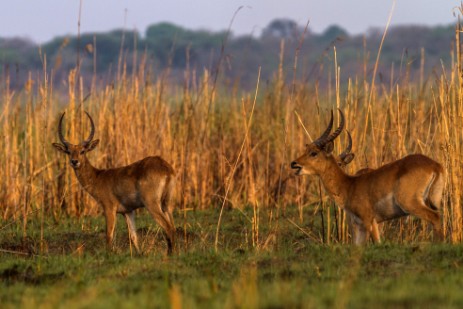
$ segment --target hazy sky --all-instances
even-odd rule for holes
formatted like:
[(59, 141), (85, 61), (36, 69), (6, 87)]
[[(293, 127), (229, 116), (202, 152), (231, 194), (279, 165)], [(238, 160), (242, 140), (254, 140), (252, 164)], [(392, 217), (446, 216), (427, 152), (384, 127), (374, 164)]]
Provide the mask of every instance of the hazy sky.
[[(338, 24), (352, 34), (364, 33), (371, 26), (384, 28), (394, 0), (224, 0), (165, 0), (161, 1), (151, 0), (82, 0), (81, 33), (101, 32), (123, 27), (126, 14), (126, 29), (137, 29), (143, 35), (148, 25), (163, 21), (167, 21), (192, 29), (226, 30), (234, 13), (241, 5), (243, 8), (236, 17), (231, 29), (235, 35), (246, 34), (257, 34), (273, 20), (277, 18), (289, 18), (304, 26), (309, 19), (311, 31), (322, 32), (329, 25)], [(0, 37), (20, 36), (29, 38), (38, 43), (43, 43), (58, 35), (76, 34), (80, 0), (0, 0), (2, 5), (0, 11)], [(448, 24), (456, 21), (460, 0), (397, 0), (391, 24), (412, 24), (431, 25)]]

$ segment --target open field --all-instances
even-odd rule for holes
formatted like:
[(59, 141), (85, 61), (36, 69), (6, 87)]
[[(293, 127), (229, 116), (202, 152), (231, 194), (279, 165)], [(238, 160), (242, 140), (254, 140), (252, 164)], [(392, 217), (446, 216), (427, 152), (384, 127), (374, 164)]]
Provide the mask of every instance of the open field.
[[(45, 308), (170, 307), (175, 308), (336, 307), (368, 308), (375, 307), (462, 307), (463, 218), (462, 211), (463, 161), (463, 82), (459, 30), (456, 30), (455, 50), (449, 50), (452, 61), (435, 70), (433, 75), (410, 80), (407, 73), (410, 63), (402, 62), (385, 83), (376, 67), (366, 65), (370, 52), (360, 50), (358, 58), (364, 69), (340, 85), (343, 64), (337, 62), (335, 48), (326, 51), (330, 60), (314, 64), (330, 83), (322, 88), (317, 81), (299, 78), (298, 48), (290, 48), (282, 42), (280, 54), (294, 53), (294, 64), (282, 62), (271, 80), (257, 80), (252, 87), (222, 78), (221, 71), (226, 69), (225, 60), (218, 63), (216, 71), (186, 66), (183, 85), (171, 83), (168, 70), (157, 71), (147, 65), (145, 56), (132, 53), (133, 59), (127, 59), (123, 50), (114, 73), (86, 81), (79, 73), (80, 62), (65, 80), (55, 81), (46, 56), (42, 54), (43, 72), (32, 75), (23, 87), (12, 89), (9, 76), (0, 76), (0, 147), (0, 300), (2, 308)], [(327, 126), (330, 110), (341, 108), (346, 116), (346, 127), (352, 134), (356, 159), (347, 167), (350, 173), (367, 166), (375, 168), (411, 153), (422, 153), (441, 163), (446, 170), (443, 202), (441, 208), (445, 242), (433, 245), (434, 235), (426, 223), (416, 218), (404, 218), (383, 225), (382, 233), (385, 244), (352, 247), (345, 212), (333, 205), (317, 178), (293, 176), (288, 164)], [(143, 252), (140, 257), (134, 253), (128, 240), (125, 225), (119, 217), (114, 252), (106, 252), (102, 210), (80, 186), (65, 156), (54, 150), (50, 143), (58, 141), (57, 128), (59, 116), (66, 111), (65, 134), (70, 142), (77, 143), (88, 136), (89, 124), (84, 111), (88, 111), (95, 121), (98, 147), (88, 155), (90, 162), (100, 168), (122, 166), (151, 155), (161, 155), (176, 171), (175, 217), (178, 237), (177, 252), (173, 257), (165, 257), (166, 246), (162, 232), (144, 210), (140, 210), (136, 220)], [(344, 132), (335, 142), (335, 153), (339, 154), (347, 144)], [(130, 60), (134, 71), (128, 72), (123, 64)], [(414, 64), (425, 62), (425, 53)]]
[[(289, 308), (407, 308), (414, 307), (437, 308), (460, 308), (463, 304), (461, 289), (463, 274), (463, 246), (422, 242), (404, 243), (389, 241), (384, 244), (360, 248), (350, 245), (321, 245), (303, 233), (310, 231), (312, 221), (310, 212), (305, 212), (303, 222), (299, 222), (299, 214), (294, 211), (276, 220), (271, 224), (261, 223), (262, 233), (269, 235), (261, 248), (253, 248), (250, 236), (251, 224), (246, 216), (252, 216), (252, 208), (242, 212), (235, 210), (226, 211), (223, 229), (225, 236), (220, 241), (222, 249), (216, 253), (213, 249), (215, 227), (219, 211), (190, 211), (185, 219), (186, 225), (179, 228), (177, 254), (172, 257), (165, 257), (165, 242), (157, 227), (144, 210), (139, 217), (139, 232), (145, 253), (141, 256), (131, 255), (126, 229), (121, 216), (118, 227), (115, 253), (107, 253), (104, 246), (104, 221), (100, 218), (86, 218), (56, 222), (48, 219), (43, 225), (43, 243), (40, 242), (40, 226), (31, 226), (31, 236), (23, 241), (17, 236), (21, 232), (12, 226), (3, 229), (0, 243), (2, 248), (35, 254), (29, 257), (1, 252), (0, 275), (1, 280), (0, 299), (3, 308), (109, 308), (165, 307), (180, 308)], [(299, 224), (299, 228), (288, 221)], [(177, 217), (180, 226), (182, 219)]]

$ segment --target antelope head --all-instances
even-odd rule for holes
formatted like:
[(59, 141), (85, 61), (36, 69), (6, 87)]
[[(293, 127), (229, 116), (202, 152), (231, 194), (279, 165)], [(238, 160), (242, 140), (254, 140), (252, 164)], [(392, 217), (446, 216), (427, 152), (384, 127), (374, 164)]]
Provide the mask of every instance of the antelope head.
[(307, 144), (305, 153), (291, 163), (291, 168), (296, 170), (295, 174), (299, 176), (302, 175), (310, 175), (323, 173), (332, 159), (332, 153), (334, 146), (333, 141), (341, 132), (344, 126), (344, 114), (339, 110), (340, 116), (340, 122), (339, 126), (332, 134), (331, 131), (333, 124), (333, 113), (331, 110), (331, 118), (328, 126), (321, 136), (310, 144)]
[(355, 155), (354, 153), (351, 153), (352, 147), (352, 138), (349, 132), (350, 131), (346, 131), (348, 136), (348, 144), (346, 148), (339, 156), (337, 160), (338, 165), (342, 168), (344, 168), (354, 159)]
[(91, 131), (88, 138), (76, 145), (71, 143), (65, 139), (63, 133), (62, 128), (62, 124), (65, 113), (63, 113), (60, 119), (58, 127), (58, 133), (61, 143), (52, 143), (53, 146), (58, 150), (68, 155), (70, 159), (70, 164), (72, 168), (77, 169), (81, 168), (82, 162), (86, 162), (85, 154), (90, 151), (94, 149), (98, 144), (100, 140), (93, 140), (95, 129), (94, 123), (90, 115), (86, 112), (85, 112), (88, 117), (90, 121), (91, 127)]

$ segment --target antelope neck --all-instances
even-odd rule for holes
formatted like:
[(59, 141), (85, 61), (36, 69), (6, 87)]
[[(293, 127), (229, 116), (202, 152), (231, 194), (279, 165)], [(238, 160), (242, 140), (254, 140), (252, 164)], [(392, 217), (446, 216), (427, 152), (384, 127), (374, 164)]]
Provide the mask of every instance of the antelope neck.
[(344, 208), (350, 185), (350, 178), (338, 165), (335, 161), (333, 157), (329, 157), (329, 164), (327, 164), (325, 170), (318, 174), (326, 190), (329, 194), (334, 200), (336, 204), (342, 208)]

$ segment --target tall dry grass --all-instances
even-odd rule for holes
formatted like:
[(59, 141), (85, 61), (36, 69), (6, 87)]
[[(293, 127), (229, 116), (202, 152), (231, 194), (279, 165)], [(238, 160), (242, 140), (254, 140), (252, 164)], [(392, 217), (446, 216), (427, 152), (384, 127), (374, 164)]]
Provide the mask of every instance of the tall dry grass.
[[(0, 209), (3, 222), (21, 222), (26, 237), (28, 220), (41, 220), (45, 216), (53, 216), (58, 221), (63, 216), (86, 216), (98, 214), (101, 210), (89, 196), (82, 191), (66, 158), (52, 149), (51, 143), (57, 140), (57, 122), (61, 113), (66, 111), (65, 134), (71, 142), (77, 143), (88, 135), (89, 125), (83, 111), (88, 111), (95, 120), (100, 145), (89, 156), (90, 161), (100, 169), (125, 165), (149, 155), (160, 155), (173, 165), (177, 173), (178, 184), (176, 202), (179, 212), (220, 208), (252, 206), (254, 215), (250, 220), (253, 245), (258, 248), (264, 244), (266, 236), (258, 232), (263, 215), (272, 225), (290, 207), (296, 207), (301, 215), (298, 222), (291, 220), (293, 224), (314, 238), (324, 242), (347, 242), (349, 237), (344, 213), (331, 205), (318, 180), (311, 178), (291, 178), (288, 163), (303, 151), (309, 138), (299, 122), (299, 117), (313, 138), (325, 128), (330, 109), (341, 108), (347, 117), (347, 128), (352, 134), (356, 158), (349, 168), (351, 172), (364, 167), (377, 167), (411, 153), (423, 153), (443, 164), (447, 172), (443, 208), (444, 231), (449, 242), (461, 242), (463, 233), (461, 201), (462, 173), (462, 85), (459, 31), (456, 31), (456, 50), (452, 51), (454, 62), (434, 76), (414, 81), (392, 75), (390, 84), (376, 83), (365, 76), (349, 78), (347, 84), (341, 84), (342, 64), (335, 61), (325, 72), (332, 80), (328, 89), (293, 78), (283, 71), (284, 63), (268, 85), (255, 85), (256, 93), (222, 86), (209, 71), (197, 72), (188, 69), (184, 72), (185, 82), (179, 85), (169, 82), (169, 72), (151, 72), (142, 56), (132, 61), (137, 64), (131, 73), (126, 72), (124, 64), (112, 83), (101, 84), (93, 77), (88, 88), (77, 70), (70, 71), (66, 81), (53, 81), (45, 56), (43, 74), (31, 77), (21, 90), (10, 90), (8, 77), (2, 80), (1, 111), (0, 121), (1, 133), (0, 146), (3, 150), (0, 161)], [(431, 232), (421, 220), (410, 218), (396, 221), (385, 226), (385, 232), (391, 231), (395, 240), (428, 240)], [(303, 212), (308, 209), (321, 221), (322, 231), (309, 231), (302, 229)], [(336, 150), (339, 154), (346, 143), (343, 134), (336, 143)], [(283, 41), (280, 54), (286, 52)], [(221, 233), (219, 222), (216, 233)], [(295, 60), (294, 71), (298, 69)]]

